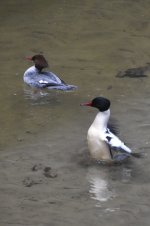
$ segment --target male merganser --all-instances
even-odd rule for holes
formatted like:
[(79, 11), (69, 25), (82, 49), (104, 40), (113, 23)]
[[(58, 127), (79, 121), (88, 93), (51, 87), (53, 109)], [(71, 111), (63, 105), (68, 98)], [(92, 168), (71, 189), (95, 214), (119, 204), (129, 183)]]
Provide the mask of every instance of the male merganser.
[[(133, 154), (131, 149), (126, 146), (117, 136), (112, 133), (108, 127), (108, 123), (110, 116), (110, 101), (107, 99), (103, 97), (95, 97), (91, 102), (82, 104), (80, 105), (85, 106), (89, 106), (97, 108), (99, 111), (94, 121), (88, 130), (87, 139), (90, 153), (92, 158), (99, 161), (104, 160), (118, 160), (120, 161), (125, 159), (131, 155), (132, 154)], [(114, 154), (118, 152), (122, 154)]]
[(35, 55), (32, 57), (27, 57), (27, 59), (33, 61), (35, 65), (27, 69), (24, 74), (23, 78), (25, 83), (32, 87), (37, 88), (46, 88), (50, 89), (67, 90), (71, 90), (77, 88), (76, 86), (67, 84), (57, 76), (54, 73), (50, 72), (42, 71), (43, 69), (48, 67), (48, 64), (44, 56), (39, 54), (40, 55)]

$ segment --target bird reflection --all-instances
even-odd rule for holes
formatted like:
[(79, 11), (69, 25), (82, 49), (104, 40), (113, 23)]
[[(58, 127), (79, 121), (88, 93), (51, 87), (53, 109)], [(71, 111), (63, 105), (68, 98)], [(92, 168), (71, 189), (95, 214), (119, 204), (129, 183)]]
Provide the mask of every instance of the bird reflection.
[[(102, 202), (105, 202), (113, 198), (117, 197), (120, 192), (116, 186), (116, 182), (115, 185), (113, 182), (115, 177), (119, 184), (120, 182), (122, 185), (126, 183), (130, 183), (133, 177), (132, 176), (132, 168), (131, 168), (128, 166), (121, 166), (118, 171), (118, 167), (112, 169), (114, 170), (110, 173), (110, 167), (107, 168), (103, 167), (89, 167), (87, 175), (87, 179), (90, 185), (89, 191), (90, 195), (91, 198), (97, 201), (96, 204), (97, 207), (101, 207)], [(114, 210), (114, 208), (110, 209), (113, 210)]]
[(39, 99), (48, 95), (48, 94), (49, 93), (44, 90), (40, 89), (36, 89), (25, 86), (24, 87), (24, 94), (26, 99), (36, 100)]
[(115, 192), (112, 189), (108, 181), (107, 176), (107, 169), (104, 169), (101, 171), (98, 166), (98, 168), (89, 168), (89, 170), (87, 176), (87, 180), (89, 181), (90, 185), (89, 193), (91, 194), (91, 198), (98, 201), (98, 205), (100, 205), (101, 202), (105, 202), (115, 196)]

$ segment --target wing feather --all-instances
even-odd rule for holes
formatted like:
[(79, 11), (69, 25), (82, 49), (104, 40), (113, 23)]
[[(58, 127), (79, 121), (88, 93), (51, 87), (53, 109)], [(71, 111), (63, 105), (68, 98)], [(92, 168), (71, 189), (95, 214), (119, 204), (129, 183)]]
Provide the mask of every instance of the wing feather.
[(105, 133), (105, 141), (109, 146), (111, 149), (112, 150), (122, 152), (131, 154), (130, 153), (132, 152), (130, 148), (129, 148), (115, 135), (111, 132), (110, 131), (108, 128)]

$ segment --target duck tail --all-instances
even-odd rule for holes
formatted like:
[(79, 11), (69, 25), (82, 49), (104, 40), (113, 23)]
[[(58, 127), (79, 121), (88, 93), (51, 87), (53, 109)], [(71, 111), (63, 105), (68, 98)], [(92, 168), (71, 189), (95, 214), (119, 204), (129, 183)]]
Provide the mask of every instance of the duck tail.
[(133, 153), (132, 151), (131, 155), (136, 158), (142, 158), (143, 157), (143, 153)]

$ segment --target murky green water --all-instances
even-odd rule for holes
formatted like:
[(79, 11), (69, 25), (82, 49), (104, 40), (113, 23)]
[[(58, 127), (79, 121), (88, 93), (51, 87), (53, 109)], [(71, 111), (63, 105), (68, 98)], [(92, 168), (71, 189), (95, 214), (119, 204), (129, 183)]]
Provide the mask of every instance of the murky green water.
[[(116, 0), (109, 1), (99, 0), (68, 1), (64, 0), (47, 1), (33, 0), (20, 1), (16, 0), (12, 1), (6, 0), (1, 5), (0, 9), (1, 21), (0, 51), (1, 68), (0, 75), (1, 79), (0, 88), (0, 121), (1, 125), (0, 138), (1, 185), (0, 224), (4, 226), (9, 224), (16, 226), (31, 225), (46, 226), (94, 225), (149, 225), (149, 212), (150, 169), (149, 138), (150, 120), (149, 111), (150, 81), (149, 77), (140, 79), (122, 78), (115, 78), (118, 71), (146, 65), (150, 57), (150, 1)], [(88, 164), (88, 154), (86, 140), (86, 131), (97, 113), (95, 109), (80, 108), (80, 102), (91, 100), (94, 96), (104, 95), (112, 101), (112, 115), (118, 119), (120, 127), (120, 137), (134, 150), (138, 152), (144, 152), (144, 159), (133, 159), (124, 165), (107, 167)], [(25, 61), (25, 56), (37, 53), (43, 53), (49, 62), (50, 70), (59, 75), (67, 82), (78, 86), (78, 90), (71, 92), (49, 92), (42, 96), (33, 95), (28, 87), (24, 86), (22, 79), (24, 71), (32, 64)], [(43, 169), (46, 165), (57, 171), (57, 178), (48, 178), (43, 175)], [(41, 165), (35, 173), (31, 168), (36, 164)], [(26, 185), (31, 181), (31, 186)]]

